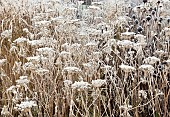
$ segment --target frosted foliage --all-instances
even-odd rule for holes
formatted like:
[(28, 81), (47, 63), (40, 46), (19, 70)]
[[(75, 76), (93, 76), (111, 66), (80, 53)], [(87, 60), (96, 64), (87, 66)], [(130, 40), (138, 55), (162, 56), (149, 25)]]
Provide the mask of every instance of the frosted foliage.
[(71, 85), (72, 89), (84, 90), (88, 90), (86, 89), (90, 88), (90, 84), (87, 82), (82, 81), (78, 82), (77, 81)]
[(14, 108), (22, 111), (24, 111), (24, 109), (35, 107), (37, 106), (36, 102), (34, 101), (24, 101), (19, 104), (16, 104), (16, 108)]
[(2, 117), (92, 117), (134, 117), (153, 116), (168, 117), (169, 107), (168, 97), (170, 96), (169, 90), (170, 64), (170, 0), (0, 0), (0, 98), (0, 108)]
[(98, 79), (96, 80), (92, 80), (92, 85), (95, 87), (100, 87), (105, 84), (106, 84), (106, 80)]

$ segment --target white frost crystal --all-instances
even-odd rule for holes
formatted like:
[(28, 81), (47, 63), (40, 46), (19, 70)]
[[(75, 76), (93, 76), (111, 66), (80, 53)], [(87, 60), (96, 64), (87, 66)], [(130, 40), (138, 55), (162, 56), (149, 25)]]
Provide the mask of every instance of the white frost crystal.
[(106, 80), (98, 79), (96, 80), (92, 80), (92, 85), (95, 87), (100, 87), (105, 84), (106, 84)]

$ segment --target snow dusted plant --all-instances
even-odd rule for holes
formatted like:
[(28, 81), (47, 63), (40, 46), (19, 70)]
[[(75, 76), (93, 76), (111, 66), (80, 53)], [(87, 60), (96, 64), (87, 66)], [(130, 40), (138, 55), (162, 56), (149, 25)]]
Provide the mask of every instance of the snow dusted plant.
[(92, 85), (97, 88), (100, 88), (101, 86), (106, 84), (106, 80), (98, 79), (96, 80), (92, 80)]
[(0, 90), (0, 106), (1, 116), (5, 116), (22, 117), (26, 116), (33, 117), (109, 117), (114, 116), (133, 117), (142, 117), (146, 116), (161, 117), (168, 117), (169, 111), (168, 104), (169, 94), (170, 55), (169, 41), (170, 33), (170, 11), (169, 13), (170, 3), (168, 0), (114, 0), (86, 0), (82, 1), (74, 0), (47, 0), (37, 2), (28, 0), (22, 1), (0, 0), (0, 11)]
[(72, 89), (75, 90), (76, 89), (80, 91), (83, 90), (88, 90), (86, 89), (90, 88), (91, 85), (87, 82), (81, 81), (80, 82), (76, 82), (71, 85)]

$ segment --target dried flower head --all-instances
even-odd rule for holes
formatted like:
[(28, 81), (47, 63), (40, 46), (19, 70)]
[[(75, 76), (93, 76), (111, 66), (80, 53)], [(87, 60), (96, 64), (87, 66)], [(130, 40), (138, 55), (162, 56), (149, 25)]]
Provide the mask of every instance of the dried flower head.
[(105, 84), (106, 84), (106, 80), (98, 79), (96, 80), (92, 80), (92, 86), (100, 88), (98, 87), (100, 87)]
[(79, 91), (84, 90), (85, 90), (89, 89), (91, 85), (87, 82), (81, 81), (80, 82), (76, 82), (71, 85), (72, 89), (78, 89)]

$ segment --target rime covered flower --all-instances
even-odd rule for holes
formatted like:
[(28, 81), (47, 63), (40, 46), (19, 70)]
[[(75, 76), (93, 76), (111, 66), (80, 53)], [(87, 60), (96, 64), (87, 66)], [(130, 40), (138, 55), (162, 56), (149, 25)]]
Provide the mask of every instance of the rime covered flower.
[(88, 8), (94, 10), (100, 10), (100, 7), (92, 5), (93, 6), (89, 6)]
[(12, 30), (6, 30), (2, 32), (1, 35), (2, 38), (11, 38), (12, 36)]
[(118, 41), (117, 44), (119, 47), (126, 48), (132, 48), (134, 44), (132, 41), (128, 40), (121, 40), (123, 41)]
[(35, 26), (37, 26), (40, 27), (38, 26), (42, 27), (46, 27), (50, 25), (52, 23), (49, 21), (44, 21), (46, 20), (42, 21), (35, 22)]
[(69, 57), (71, 54), (72, 53), (65, 51), (63, 51), (59, 53), (59, 56), (65, 58)]
[(46, 40), (39, 39), (41, 40), (34, 40), (28, 41), (28, 44), (32, 46), (40, 46), (44, 45), (45, 41)]
[(64, 86), (67, 87), (71, 86), (72, 82), (71, 80), (64, 80), (63, 83), (64, 81)]
[(32, 57), (27, 57), (26, 59), (30, 62), (36, 63), (40, 61), (40, 56), (34, 56)]
[(121, 38), (126, 40), (127, 39), (132, 39), (130, 38), (134, 37), (135, 33), (133, 32), (123, 32), (125, 33), (121, 33)]
[(157, 62), (161, 61), (160, 60), (160, 59), (154, 56), (150, 57), (149, 57), (145, 59), (144, 58), (144, 63), (148, 64), (152, 64), (151, 65), (156, 63)]
[(90, 68), (92, 65), (93, 64), (89, 62), (87, 63), (83, 63), (83, 66), (87, 68)]
[(52, 54), (56, 53), (55, 52), (53, 48), (45, 47), (41, 48), (38, 48), (37, 51), (38, 53), (47, 55)]
[(122, 64), (119, 66), (121, 69), (122, 70), (125, 72), (130, 72), (135, 70), (135, 68), (134, 67)]
[(96, 80), (92, 80), (92, 85), (95, 87), (100, 87), (105, 84), (106, 84), (106, 80), (98, 79)]
[(146, 41), (146, 36), (145, 36), (141, 34), (137, 34), (133, 37), (136, 39), (137, 39), (138, 43), (142, 43)]
[(146, 91), (142, 90), (138, 90), (140, 91), (138, 92), (140, 97), (143, 97), (145, 100), (147, 98), (147, 94)]
[(16, 86), (13, 85), (11, 86), (7, 89), (7, 93), (9, 91), (15, 90)]
[(29, 39), (22, 37), (20, 38), (18, 38), (12, 42), (19, 44), (22, 44), (29, 41)]
[(79, 49), (81, 46), (81, 44), (75, 43), (71, 45), (71, 49)]
[(71, 72), (80, 72), (82, 70), (77, 67), (66, 67), (62, 70), (64, 71)]
[(143, 71), (146, 71), (151, 72), (155, 69), (154, 68), (152, 65), (144, 64), (140, 66), (139, 65), (139, 69)]
[(42, 68), (40, 68), (35, 71), (35, 72), (40, 75), (43, 75), (49, 73), (49, 70)]
[(90, 42), (85, 45), (87, 47), (96, 47), (97, 46), (97, 42)]
[(24, 70), (32, 70), (36, 69), (35, 65), (31, 62), (27, 62), (22, 66)]
[(27, 80), (28, 76), (20, 76), (18, 80), (16, 80), (16, 83), (20, 85), (26, 84), (30, 83), (29, 82), (28, 78)]
[(77, 81), (71, 85), (72, 89), (84, 90), (88, 89), (91, 85), (87, 82), (82, 81), (78, 82)]
[(31, 109), (32, 107), (36, 107), (37, 105), (35, 101), (30, 101), (26, 100), (28, 101), (24, 101), (19, 104), (16, 104), (15, 110), (16, 109), (23, 111), (26, 109)]

